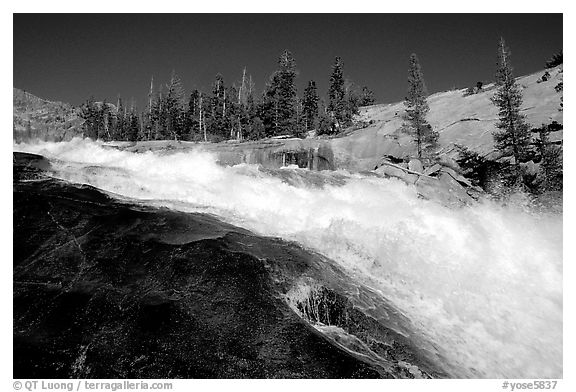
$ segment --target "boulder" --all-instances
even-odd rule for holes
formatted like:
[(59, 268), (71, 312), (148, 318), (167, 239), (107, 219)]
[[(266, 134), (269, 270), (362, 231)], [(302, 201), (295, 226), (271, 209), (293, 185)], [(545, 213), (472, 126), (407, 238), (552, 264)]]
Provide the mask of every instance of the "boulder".
[(471, 182), (466, 178), (451, 168), (447, 167), (443, 167), (441, 171), (449, 175), (455, 180), (463, 185), (464, 185), (468, 187), (472, 187), (473, 186)]
[(464, 187), (449, 174), (441, 171), (437, 178), (422, 176), (418, 178), (415, 184), (419, 195), (425, 199), (435, 201), (447, 207), (460, 207), (471, 204), (475, 201), (468, 193), (465, 187)]
[(451, 168), (455, 170), (459, 170), (459, 166), (457, 162), (455, 160), (448, 156), (443, 154), (439, 156), (438, 161), (439, 164), (445, 167), (447, 167)]
[(423, 174), (427, 175), (431, 175), (435, 173), (436, 173), (442, 169), (442, 166), (439, 164), (434, 164), (433, 166), (426, 168)]
[(383, 163), (382, 166), (378, 167), (375, 172), (386, 177), (394, 177), (402, 180), (409, 184), (413, 184), (418, 180), (418, 175), (409, 173), (399, 167), (393, 166), (387, 163)]
[(408, 168), (413, 171), (420, 173), (423, 173), (424, 171), (423, 166), (421, 161), (417, 159), (411, 159), (408, 164)]

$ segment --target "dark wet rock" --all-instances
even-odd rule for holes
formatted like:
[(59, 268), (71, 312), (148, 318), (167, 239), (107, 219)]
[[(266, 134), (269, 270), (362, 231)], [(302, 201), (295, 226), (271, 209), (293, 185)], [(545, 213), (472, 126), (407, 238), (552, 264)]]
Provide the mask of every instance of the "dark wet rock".
[(36, 180), (39, 180), (46, 177), (46, 173), (50, 168), (50, 163), (43, 156), (27, 153), (15, 153), (13, 156), (13, 182)]
[(381, 328), (378, 322), (355, 306), (351, 300), (329, 288), (311, 282), (309, 285), (297, 286), (295, 291), (287, 294), (290, 305), (296, 312), (347, 349), (362, 354), (367, 361), (377, 364), (384, 364), (387, 371), (396, 374), (402, 374), (402, 378), (431, 378), (433, 375), (418, 367), (414, 366), (419, 371), (415, 374), (406, 373), (406, 365), (419, 361), (411, 352), (402, 350), (402, 337), (389, 330)]
[[(447, 376), (436, 363), (437, 355), (432, 347), (414, 331), (409, 321), (381, 296), (356, 283), (329, 260), (279, 239), (263, 238), (204, 214), (188, 214), (121, 202), (91, 187), (75, 185), (50, 178), (43, 171), (48, 163), (41, 157), (15, 153), (13, 194), (14, 198), (13, 321), (15, 378), (318, 378), (441, 377)], [(329, 319), (307, 317), (292, 306), (294, 298), (291, 294), (313, 281), (328, 300), (323, 309), (334, 316)], [(348, 346), (335, 340), (345, 338), (352, 342)], [(332, 328), (330, 333), (322, 331), (322, 325)], [(31, 171), (39, 180), (29, 181)]]

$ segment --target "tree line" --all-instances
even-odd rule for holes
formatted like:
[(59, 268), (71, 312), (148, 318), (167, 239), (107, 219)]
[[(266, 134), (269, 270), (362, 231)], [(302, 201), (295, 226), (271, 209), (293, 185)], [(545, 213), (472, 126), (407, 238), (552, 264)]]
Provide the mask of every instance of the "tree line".
[(290, 51), (286, 50), (278, 58), (278, 67), (269, 78), (262, 92), (258, 95), (252, 78), (244, 67), (241, 80), (227, 86), (221, 74), (217, 74), (209, 92), (194, 90), (187, 95), (177, 74), (173, 72), (168, 83), (156, 88), (152, 77), (146, 108), (139, 112), (133, 103), (128, 108), (119, 96), (115, 104), (88, 99), (81, 107), (81, 115), (84, 120), (84, 133), (87, 138), (108, 140), (181, 140), (194, 141), (255, 140), (272, 136), (304, 137), (314, 129), (318, 135), (335, 134), (352, 123), (353, 116), (358, 113), (358, 107), (374, 104), (374, 93), (366, 87), (360, 89), (344, 77), (344, 65), (341, 57), (336, 57), (332, 66), (327, 100), (319, 98), (315, 81), (310, 80), (300, 97), (297, 92), (296, 83), (297, 74), (296, 62)]
[[(133, 103), (128, 110), (119, 97), (115, 106), (105, 102), (97, 103), (91, 98), (82, 107), (85, 135), (94, 139), (117, 140), (185, 140), (196, 141), (253, 140), (274, 136), (305, 137), (309, 131), (315, 130), (318, 135), (332, 135), (351, 125), (359, 107), (374, 104), (373, 92), (365, 86), (360, 90), (344, 77), (344, 65), (341, 57), (336, 57), (332, 67), (326, 101), (320, 98), (314, 81), (309, 81), (301, 97), (297, 93), (296, 84), (297, 72), (295, 58), (286, 49), (279, 58), (277, 70), (272, 73), (262, 93), (257, 95), (251, 76), (244, 69), (241, 81), (227, 87), (221, 74), (217, 74), (210, 93), (195, 90), (186, 97), (180, 78), (173, 72), (168, 84), (156, 89), (151, 81), (146, 111), (137, 112)], [(531, 160), (541, 161), (544, 174), (544, 183), (538, 188), (557, 189), (562, 187), (562, 148), (549, 141), (549, 135), (558, 124), (543, 125), (532, 130), (520, 110), (522, 103), (522, 93), (513, 75), (509, 49), (502, 38), (498, 47), (498, 58), (495, 79), (497, 90), (491, 101), (497, 106), (499, 119), (493, 134), (495, 149), (511, 159), (505, 180), (509, 186), (525, 186), (527, 182), (521, 163)], [(412, 53), (409, 60), (408, 75), (408, 89), (404, 104), (404, 131), (413, 137), (418, 158), (431, 159), (438, 144), (439, 134), (425, 119), (429, 109), (427, 102), (428, 94), (418, 56)], [(487, 161), (464, 148), (460, 162), (466, 165), (484, 165)], [(559, 65), (563, 61), (561, 52), (546, 64), (547, 67)], [(531, 133), (538, 134), (539, 138), (533, 141)], [(464, 167), (474, 172), (479, 168)]]

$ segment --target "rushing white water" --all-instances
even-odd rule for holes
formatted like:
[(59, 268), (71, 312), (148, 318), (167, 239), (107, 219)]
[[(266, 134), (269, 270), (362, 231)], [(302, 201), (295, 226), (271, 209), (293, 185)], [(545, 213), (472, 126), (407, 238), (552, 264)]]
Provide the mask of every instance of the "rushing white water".
[(208, 212), (260, 234), (294, 240), (331, 258), (364, 283), (378, 290), (395, 304), (447, 357), (452, 375), (465, 377), (562, 378), (562, 216), (529, 212), (523, 209), (486, 202), (470, 207), (451, 209), (418, 198), (414, 188), (398, 181), (339, 172), (310, 173), (301, 169), (261, 170), (255, 165), (218, 166), (214, 156), (200, 151), (166, 154), (148, 152), (140, 154), (104, 148), (96, 142), (75, 140), (67, 143), (48, 143), (14, 146), (14, 150), (38, 153), (54, 160), (55, 176), (75, 182), (85, 183), (128, 197), (190, 211)]

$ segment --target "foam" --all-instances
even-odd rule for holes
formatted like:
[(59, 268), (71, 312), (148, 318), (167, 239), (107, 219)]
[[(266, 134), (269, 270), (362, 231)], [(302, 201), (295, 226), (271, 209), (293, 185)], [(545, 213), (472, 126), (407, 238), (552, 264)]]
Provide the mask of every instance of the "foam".
[(198, 150), (165, 154), (149, 152), (138, 154), (104, 147), (101, 143), (76, 139), (70, 142), (14, 145), (14, 149), (44, 155), (52, 160), (55, 176), (74, 182), (86, 183), (123, 196), (183, 210), (208, 212), (260, 234), (294, 240), (333, 259), (359, 280), (386, 295), (447, 358), (454, 375), (471, 377), (544, 378), (562, 378), (562, 216), (529, 212), (522, 208), (486, 202), (470, 207), (451, 209), (418, 198), (415, 188), (398, 181), (342, 172), (306, 173), (302, 169), (260, 170), (256, 165), (219, 166), (214, 155)]

